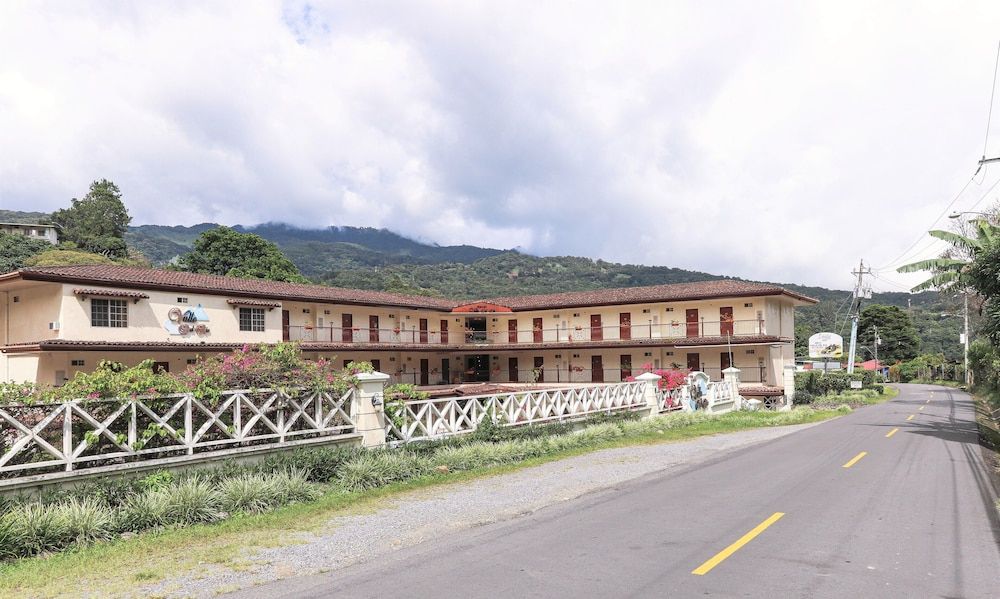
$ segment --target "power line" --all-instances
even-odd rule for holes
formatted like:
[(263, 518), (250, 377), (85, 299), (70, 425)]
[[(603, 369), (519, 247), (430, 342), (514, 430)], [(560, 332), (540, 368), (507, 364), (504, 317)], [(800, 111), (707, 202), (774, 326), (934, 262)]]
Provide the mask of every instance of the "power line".
[[(913, 244), (902, 254), (892, 261), (881, 267), (873, 270), (877, 272), (887, 272), (892, 270), (905, 261), (908, 262), (923, 252), (937, 244), (938, 239), (930, 238), (924, 247), (914, 252), (910, 251), (926, 238), (922, 237)], [(1000, 177), (972, 204), (968, 207), (970, 211), (975, 208), (985, 200), (989, 195), (1000, 183)], [(948, 209), (954, 204), (954, 199), (948, 206), (942, 214), (947, 213)], [(971, 180), (965, 185), (959, 195), (967, 189)], [(942, 218), (939, 216), (930, 227), (932, 227)], [(904, 260), (907, 257), (911, 258)]]
[(983, 154), (983, 158), (985, 160), (990, 130), (992, 111), (994, 100), (996, 85), (998, 67), (1000, 67), (1000, 43), (998, 43), (997, 57), (996, 58), (990, 101), (984, 144)]

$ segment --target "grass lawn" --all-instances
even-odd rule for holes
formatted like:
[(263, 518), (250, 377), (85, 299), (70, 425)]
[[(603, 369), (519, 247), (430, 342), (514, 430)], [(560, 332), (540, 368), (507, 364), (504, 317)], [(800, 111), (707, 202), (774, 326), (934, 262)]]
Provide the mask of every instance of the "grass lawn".
[(381, 508), (403, 493), (431, 486), (453, 484), (477, 478), (496, 475), (572, 456), (607, 448), (680, 441), (702, 436), (764, 427), (811, 423), (842, 415), (845, 411), (798, 408), (790, 412), (736, 412), (673, 428), (666, 426), (659, 430), (597, 442), (587, 446), (545, 455), (506, 466), (428, 475), (405, 482), (361, 492), (347, 492), (333, 485), (316, 501), (288, 506), (269, 513), (252, 516), (237, 516), (219, 523), (145, 533), (46, 556), (25, 559), (0, 566), (0, 597), (118, 596), (133, 594), (138, 587), (199, 569), (206, 564), (217, 564), (236, 570), (247, 567), (244, 557), (248, 550), (296, 542), (294, 532), (320, 530), (330, 518), (340, 515), (361, 513)]

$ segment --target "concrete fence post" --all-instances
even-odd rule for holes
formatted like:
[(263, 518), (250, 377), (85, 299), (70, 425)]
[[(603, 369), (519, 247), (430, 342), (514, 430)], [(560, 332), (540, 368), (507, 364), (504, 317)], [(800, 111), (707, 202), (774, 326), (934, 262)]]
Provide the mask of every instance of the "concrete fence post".
[(790, 410), (793, 404), (795, 393), (795, 365), (786, 365), (783, 369), (783, 382), (785, 405), (781, 410)]
[(384, 446), (386, 441), (385, 428), (384, 395), (383, 391), (386, 384), (390, 379), (390, 375), (380, 372), (360, 373), (356, 375), (358, 381), (354, 404), (352, 411), (357, 432), (363, 434), (362, 443), (364, 447), (379, 447)]
[(644, 390), (645, 403), (649, 411), (646, 417), (653, 417), (658, 415), (660, 411), (659, 401), (656, 393), (659, 383), (662, 378), (661, 376), (651, 372), (648, 372), (635, 377), (636, 381), (645, 383)]
[(739, 389), (741, 370), (733, 366), (730, 366), (722, 371), (724, 382), (731, 383), (730, 390), (735, 409), (742, 409), (742, 399), (739, 393)]

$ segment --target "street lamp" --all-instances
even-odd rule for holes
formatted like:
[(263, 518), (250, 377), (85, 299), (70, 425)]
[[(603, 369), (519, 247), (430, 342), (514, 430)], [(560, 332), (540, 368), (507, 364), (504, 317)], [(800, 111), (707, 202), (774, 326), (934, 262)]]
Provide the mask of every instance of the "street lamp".
[(974, 211), (964, 211), (960, 212), (954, 212), (947, 217), (950, 219), (957, 219), (963, 215), (970, 214), (980, 215), (978, 216), (986, 217), (991, 216), (987, 213)]

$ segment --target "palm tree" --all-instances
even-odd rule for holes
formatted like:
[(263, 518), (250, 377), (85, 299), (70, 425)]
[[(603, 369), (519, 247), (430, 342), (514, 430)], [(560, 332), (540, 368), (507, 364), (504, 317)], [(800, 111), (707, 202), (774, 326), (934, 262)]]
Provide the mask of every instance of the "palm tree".
[(953, 246), (939, 257), (911, 263), (897, 268), (897, 272), (904, 273), (929, 271), (933, 274), (929, 279), (910, 289), (914, 293), (934, 288), (944, 291), (969, 289), (970, 285), (967, 274), (967, 268), (973, 261), (977, 253), (1000, 238), (1000, 228), (984, 218), (975, 219), (975, 237), (963, 235), (955, 232), (939, 230), (932, 230), (928, 232), (931, 236), (947, 242)]

